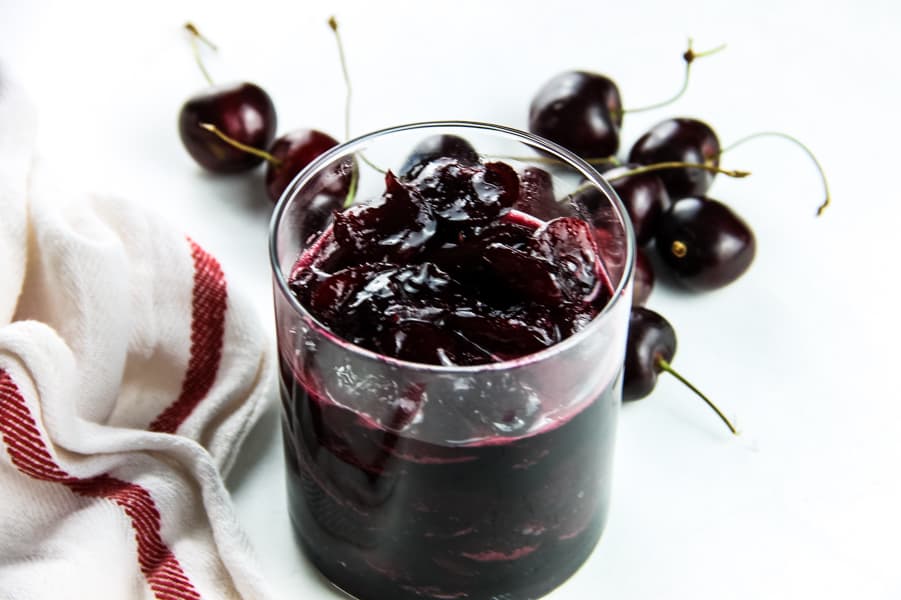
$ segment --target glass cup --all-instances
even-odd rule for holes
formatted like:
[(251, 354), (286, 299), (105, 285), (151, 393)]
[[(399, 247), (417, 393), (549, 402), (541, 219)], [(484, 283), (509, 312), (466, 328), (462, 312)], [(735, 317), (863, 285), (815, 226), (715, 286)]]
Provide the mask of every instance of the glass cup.
[[(565, 581), (589, 556), (604, 528), (610, 492), (612, 455), (621, 393), (621, 376), (631, 300), (634, 237), (622, 203), (597, 171), (567, 150), (535, 136), (493, 125), (458, 122), (435, 122), (401, 126), (366, 135), (330, 150), (297, 176), (278, 203), (271, 225), (270, 242), (281, 380), (282, 420), (290, 516), (299, 542), (312, 563), (338, 588), (360, 599), (480, 598), (512, 600), (542, 596)], [(474, 366), (443, 366), (409, 362), (381, 355), (341, 339), (314, 318), (291, 292), (290, 282), (330, 238), (329, 215), (351, 197), (360, 203), (383, 194), (386, 169), (402, 173), (412, 147), (436, 134), (466, 138), (484, 161), (504, 161), (523, 175), (546, 177), (554, 186), (558, 214), (577, 216), (590, 222), (613, 299), (576, 334), (547, 349), (512, 360)], [(548, 217), (537, 213), (529, 223)]]

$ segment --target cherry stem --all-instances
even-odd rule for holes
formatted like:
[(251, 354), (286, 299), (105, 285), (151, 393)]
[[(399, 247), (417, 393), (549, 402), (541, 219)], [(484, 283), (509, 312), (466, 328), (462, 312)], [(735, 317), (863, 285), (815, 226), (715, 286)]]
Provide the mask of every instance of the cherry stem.
[(204, 43), (215, 52), (219, 49), (209, 39), (202, 35), (193, 23), (188, 22), (183, 26), (191, 35), (191, 44), (195, 60), (198, 66), (209, 85), (214, 85), (214, 81), (209, 74), (201, 58), (198, 44), (198, 40)]
[(699, 163), (692, 163), (676, 161), (668, 161), (639, 166), (624, 172), (604, 177), (609, 181), (613, 181), (624, 178), (649, 172), (678, 168), (693, 168), (702, 169), (714, 173), (720, 173), (730, 177), (741, 178), (748, 176), (751, 172), (736, 170), (727, 170), (711, 164)]
[[(541, 164), (556, 165), (561, 165), (568, 164), (564, 161), (553, 157), (537, 156), (532, 156), (528, 157), (522, 156), (498, 155), (492, 155), (491, 158), (499, 158), (524, 162), (529, 162)], [(621, 164), (620, 160), (615, 156), (598, 158), (584, 158), (583, 160), (592, 166), (607, 165), (612, 165), (617, 166)]]
[(752, 139), (762, 137), (777, 137), (788, 140), (803, 150), (808, 156), (814, 164), (819, 174), (823, 187), (825, 197), (822, 203), (817, 207), (816, 216), (821, 216), (825, 210), (831, 203), (831, 198), (828, 184), (825, 172), (820, 163), (809, 147), (793, 136), (777, 131), (764, 131), (748, 135), (734, 142), (720, 151), (720, 155)]
[[(345, 108), (344, 121), (345, 131), (345, 140), (350, 140), (350, 121), (352, 93), (351, 81), (343, 43), (339, 30), (339, 26), (336, 18), (332, 15), (328, 20), (328, 24), (334, 34), (339, 55), (339, 59), (346, 90), (345, 99)], [(351, 181), (343, 207), (346, 208), (352, 204), (357, 191), (359, 174), (357, 169), (354, 169), (351, 175)], [(383, 174), (386, 172), (375, 165), (360, 151), (355, 154), (366, 164), (371, 168)]]
[(685, 68), (683, 82), (681, 87), (675, 95), (664, 101), (649, 105), (636, 108), (623, 109), (621, 113), (632, 113), (652, 110), (664, 107), (675, 102), (682, 97), (688, 88), (690, 79), (691, 66), (695, 59), (712, 55), (721, 51), (726, 47), (725, 43), (712, 49), (701, 52), (695, 52), (692, 47), (692, 39), (689, 37), (687, 50), (683, 53), (682, 57), (685, 62)]
[(214, 134), (228, 144), (240, 150), (264, 159), (279, 168), (282, 164), (282, 161), (268, 152), (242, 143), (227, 135), (214, 125), (210, 123), (199, 123), (200, 127)]
[(350, 116), (351, 108), (352, 88), (343, 44), (339, 30), (338, 23), (335, 17), (331, 16), (328, 21), (328, 25), (332, 30), (334, 34), (339, 55), (339, 58), (346, 90), (345, 101), (345, 140), (349, 139), (350, 135)]
[(704, 394), (690, 382), (679, 373), (661, 356), (657, 356), (656, 361), (658, 367), (677, 378), (681, 382), (701, 398), (719, 417), (727, 426), (734, 435), (738, 435), (737, 430), (729, 420), (713, 402)]

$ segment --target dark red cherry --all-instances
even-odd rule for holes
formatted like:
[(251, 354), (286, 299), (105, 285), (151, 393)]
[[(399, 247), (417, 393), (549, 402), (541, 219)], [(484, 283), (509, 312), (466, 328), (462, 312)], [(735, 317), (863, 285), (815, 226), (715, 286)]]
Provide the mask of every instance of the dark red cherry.
[[(713, 129), (703, 121), (687, 118), (672, 118), (657, 124), (635, 142), (629, 154), (629, 161), (645, 165), (672, 161), (703, 164), (719, 166), (720, 143)], [(673, 168), (657, 172), (672, 199), (706, 194), (713, 180), (714, 174), (706, 170), (694, 168)]]
[(624, 365), (623, 386), (623, 400), (627, 401), (640, 399), (649, 395), (655, 387), (658, 375), (663, 369), (663, 364), (667, 364), (673, 359), (677, 347), (675, 330), (666, 319), (652, 310), (635, 305), (631, 310)]
[(655, 241), (656, 249), (662, 260), (682, 283), (695, 290), (712, 290), (729, 284), (745, 272), (753, 260), (755, 253), (755, 238), (749, 226), (727, 206), (718, 201), (704, 197), (687, 197), (676, 201), (660, 220)]
[(655, 278), (653, 267), (647, 255), (640, 247), (636, 252), (635, 259), (634, 277), (633, 286), (633, 306), (640, 306), (645, 304), (653, 289)]
[(452, 158), (462, 165), (471, 166), (478, 165), (480, 161), (479, 155), (468, 141), (459, 136), (448, 134), (437, 134), (426, 138), (416, 145), (406, 159), (399, 172), (401, 177), (414, 178), (426, 164), (440, 158)]
[(731, 422), (711, 400), (670, 365), (675, 354), (677, 345), (675, 330), (669, 322), (659, 314), (644, 307), (636, 306), (631, 309), (629, 330), (627, 339), (623, 378), (623, 401), (629, 401), (644, 398), (652, 392), (656, 384), (658, 375), (664, 371), (672, 375), (702, 399), (718, 416), (734, 435), (737, 431)]
[(627, 165), (616, 167), (604, 173), (604, 177), (607, 178), (626, 208), (633, 226), (637, 245), (643, 246), (649, 243), (653, 238), (659, 218), (671, 206), (671, 199), (665, 187), (658, 174), (663, 172), (647, 172), (623, 176), (638, 165), (633, 163)]
[[(301, 170), (326, 151), (337, 145), (338, 141), (326, 134), (316, 130), (308, 129), (297, 129), (281, 136), (273, 143), (269, 150), (269, 154), (276, 160), (268, 162), (266, 170), (265, 181), (268, 195), (273, 202), (277, 202), (288, 185)], [(334, 184), (322, 192), (337, 196), (346, 195), (349, 184), (349, 178), (336, 178)]]
[(563, 72), (551, 79), (540, 89), (531, 103), (528, 128), (531, 132), (557, 143), (585, 158), (606, 157), (615, 154), (619, 146), (619, 131), (622, 121), (622, 106), (619, 91), (613, 81), (602, 75), (580, 71)]
[(191, 97), (181, 108), (178, 121), (179, 133), (184, 146), (195, 161), (208, 170), (219, 173), (234, 173), (248, 170), (260, 164), (264, 158), (236, 148), (219, 138), (216, 134), (201, 127), (203, 123), (211, 124), (224, 134), (242, 144), (259, 149), (267, 148), (274, 138), (277, 122), (275, 107), (269, 95), (260, 87), (252, 83), (245, 82), (211, 87)]

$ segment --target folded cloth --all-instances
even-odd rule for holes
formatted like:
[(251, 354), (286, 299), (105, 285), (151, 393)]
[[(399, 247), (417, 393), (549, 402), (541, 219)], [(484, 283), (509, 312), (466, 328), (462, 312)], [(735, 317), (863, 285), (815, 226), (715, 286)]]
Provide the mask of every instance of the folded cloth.
[(223, 477), (234, 461), (239, 445), (272, 396), (272, 354), (254, 311), (228, 283), (220, 263), (199, 245), (141, 207), (123, 200), (77, 194), (32, 160), (35, 126), (29, 104), (0, 71), (0, 599), (218, 599), (271, 597), (234, 512)]

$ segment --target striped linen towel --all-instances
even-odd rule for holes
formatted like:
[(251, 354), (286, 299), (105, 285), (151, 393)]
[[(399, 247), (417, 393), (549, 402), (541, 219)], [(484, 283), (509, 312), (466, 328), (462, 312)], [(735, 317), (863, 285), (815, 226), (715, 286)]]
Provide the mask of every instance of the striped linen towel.
[(66, 187), (33, 159), (35, 120), (29, 102), (0, 72), (0, 597), (6, 600), (270, 598), (223, 482), (245, 435), (274, 395), (272, 354), (253, 310), (228, 283), (220, 263), (203, 248), (139, 206), (122, 200), (80, 194)]

